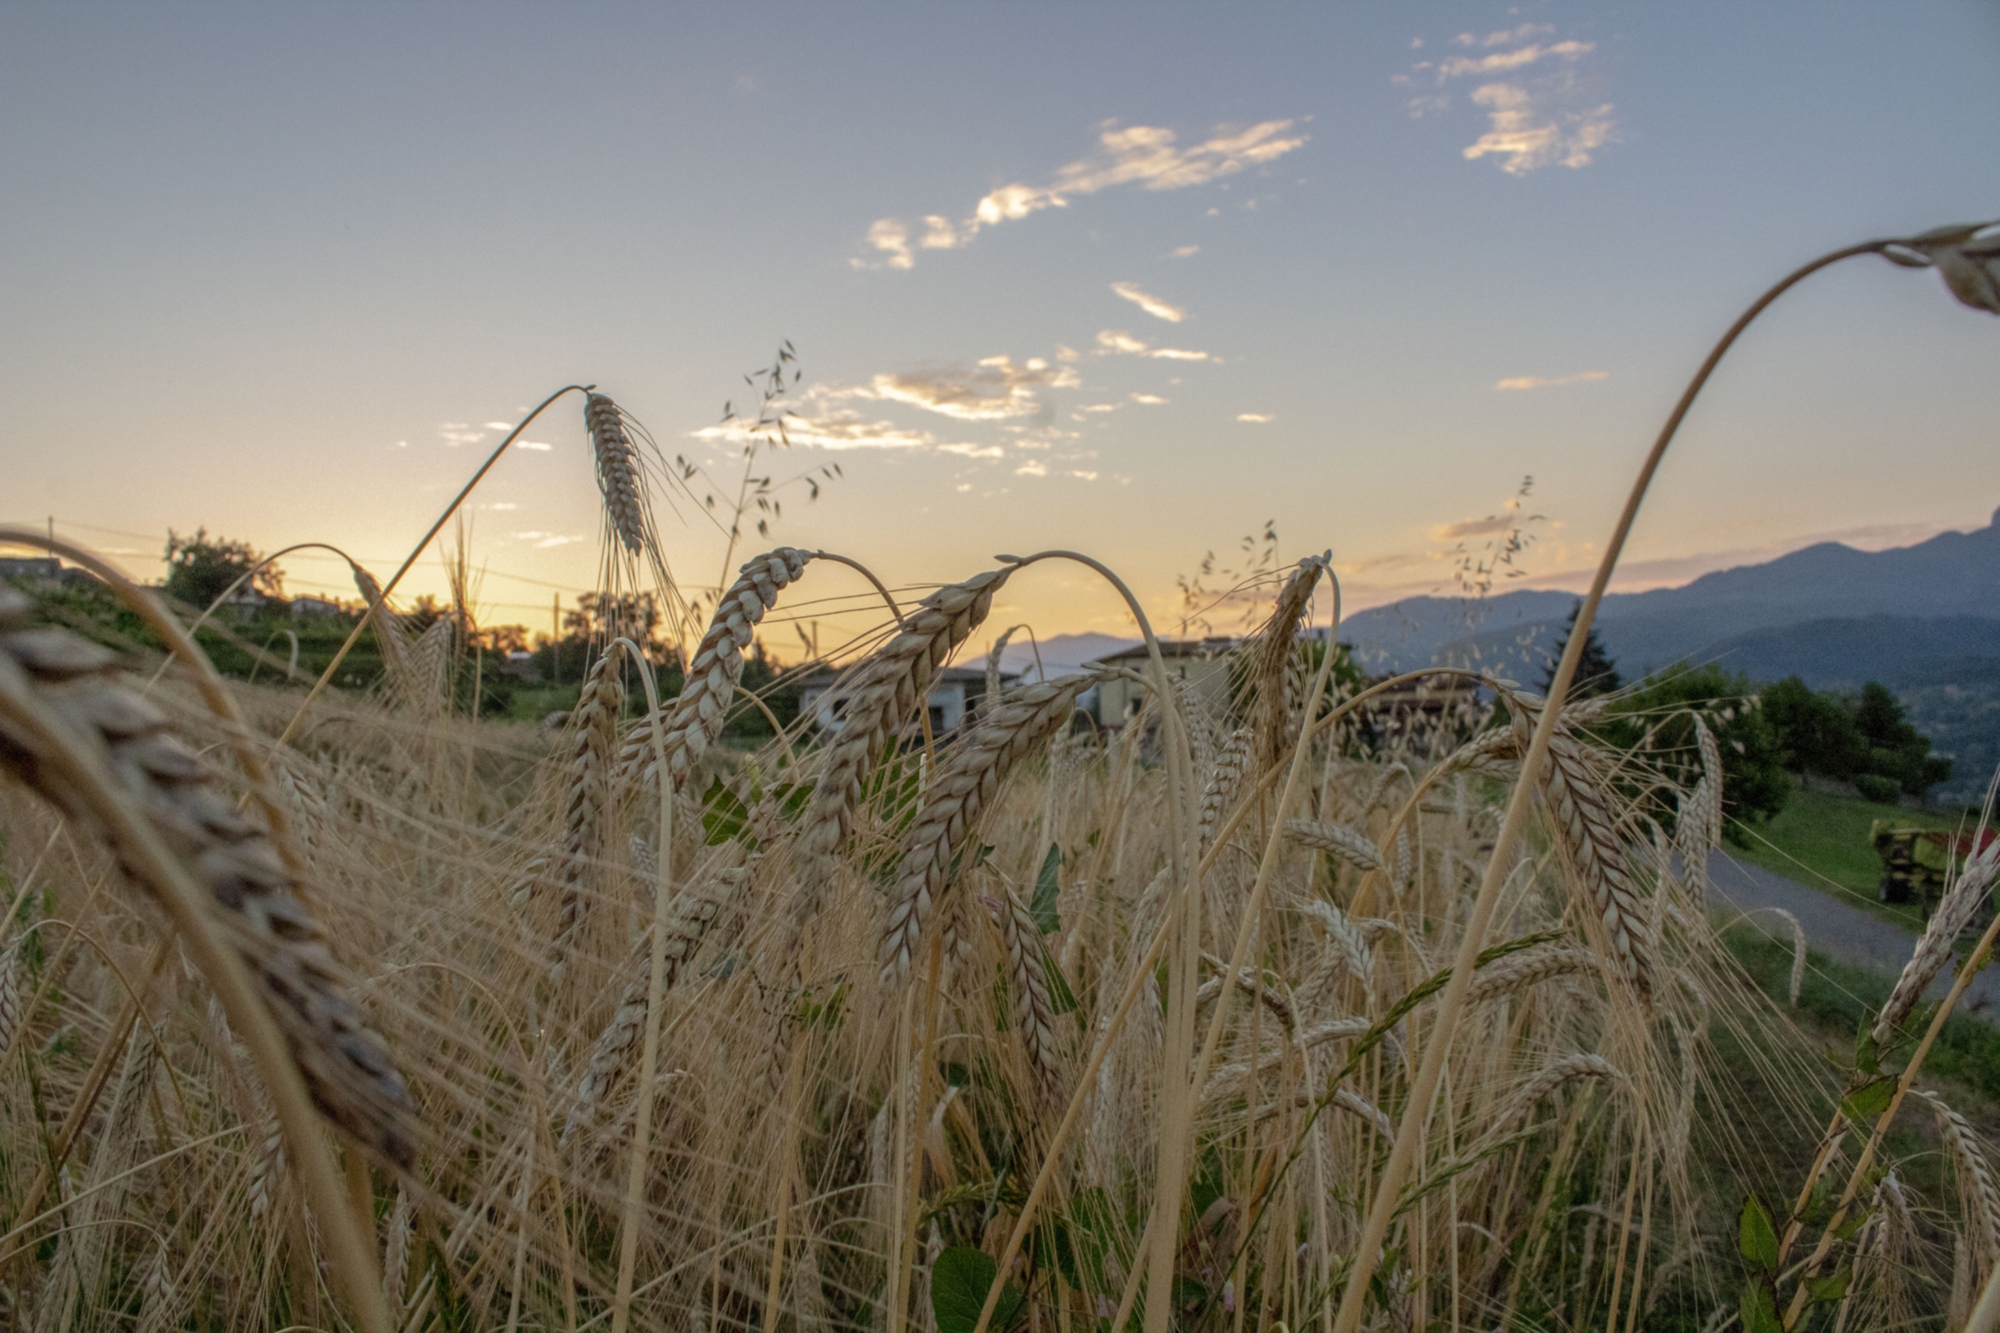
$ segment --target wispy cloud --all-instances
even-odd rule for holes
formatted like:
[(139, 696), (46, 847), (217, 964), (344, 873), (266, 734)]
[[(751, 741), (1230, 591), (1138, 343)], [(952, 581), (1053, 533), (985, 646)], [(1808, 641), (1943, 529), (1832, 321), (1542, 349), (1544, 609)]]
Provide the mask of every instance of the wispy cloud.
[(484, 428), (461, 422), (448, 422), (439, 424), (438, 433), (446, 447), (456, 448), (470, 443), (475, 443), (483, 438), (486, 432)]
[(571, 535), (532, 530), (513, 533), (514, 539), (531, 542), (535, 549), (551, 549), (584, 541), (585, 538), (579, 535)]
[[(853, 408), (822, 401), (807, 401), (804, 409), (786, 419), (787, 435), (792, 446), (836, 451), (857, 450), (937, 450), (942, 447), (936, 436), (926, 431), (903, 428), (885, 420), (871, 420)], [(748, 441), (750, 426), (737, 419), (691, 432), (692, 437), (708, 442), (738, 444)]]
[(1447, 86), (1459, 79), (1492, 79), (1473, 88), (1468, 99), (1487, 114), (1488, 130), (1461, 152), (1468, 161), (1494, 156), (1508, 174), (1523, 175), (1552, 164), (1578, 168), (1591, 164), (1597, 151), (1615, 140), (1614, 105), (1595, 96), (1594, 82), (1582, 73), (1582, 64), (1596, 49), (1595, 43), (1581, 40), (1544, 41), (1555, 30), (1549, 25), (1527, 24), (1482, 36), (1461, 32), (1453, 44), (1482, 54), (1461, 54), (1417, 62), (1391, 82), (1419, 92), (1408, 103), (1413, 116), (1447, 111), (1453, 103)]
[(550, 444), (542, 442), (523, 439), (515, 441), (514, 448), (530, 451), (549, 451), (554, 447)]
[(1132, 355), (1159, 359), (1193, 361), (1217, 361), (1221, 360), (1204, 351), (1173, 348), (1157, 348), (1125, 331), (1117, 330), (1103, 330), (1096, 335), (1097, 355)]
[(1200, 252), (1201, 248), (1200, 244), (1188, 244), (1176, 248), (1172, 253), (1173, 258), (1188, 258)]
[(1431, 536), (1437, 541), (1457, 541), (1469, 537), (1507, 531), (1518, 522), (1513, 512), (1446, 524), (1436, 525), (1431, 529)]
[(485, 430), (492, 431), (507, 432), (514, 429), (514, 424), (509, 422), (489, 422), (485, 424)]
[(1144, 291), (1132, 282), (1116, 282), (1111, 285), (1111, 290), (1120, 297), (1135, 304), (1146, 313), (1167, 322), (1178, 323), (1186, 318), (1186, 311)]
[(1605, 380), (1609, 378), (1609, 371), (1595, 370), (1566, 376), (1552, 378), (1533, 376), (1502, 378), (1494, 383), (1493, 388), (1500, 391), (1522, 391)]
[(1294, 132), (1296, 121), (1284, 118), (1245, 126), (1220, 125), (1201, 142), (1182, 148), (1174, 130), (1156, 126), (1121, 127), (1113, 120), (1098, 126), (1098, 150), (1059, 169), (1046, 185), (1011, 183), (996, 188), (977, 201), (970, 215), (956, 221), (944, 215), (928, 215), (915, 224), (899, 218), (881, 218), (870, 227), (866, 239), (871, 254), (850, 259), (854, 268), (913, 268), (918, 250), (944, 250), (965, 247), (984, 229), (1052, 208), (1068, 207), (1071, 200), (1128, 183), (1158, 192), (1207, 184), (1276, 159), (1306, 143), (1307, 135)]
[(1265, 424), (1275, 421), (1275, 415), (1264, 413), (1247, 412), (1239, 414), (1236, 418), (1237, 422), (1255, 424)]
[(1165, 405), (1171, 401), (1163, 397), (1151, 394), (1135, 392), (1129, 395), (1131, 401), (1140, 405)]
[(1016, 366), (1008, 355), (985, 358), (970, 368), (960, 367), (911, 373), (884, 373), (875, 375), (868, 385), (833, 391), (836, 395), (900, 402), (962, 421), (997, 421), (1032, 415), (1041, 410), (1036, 391), (1042, 388), (1074, 388), (1080, 383), (1075, 369), (1036, 357)]

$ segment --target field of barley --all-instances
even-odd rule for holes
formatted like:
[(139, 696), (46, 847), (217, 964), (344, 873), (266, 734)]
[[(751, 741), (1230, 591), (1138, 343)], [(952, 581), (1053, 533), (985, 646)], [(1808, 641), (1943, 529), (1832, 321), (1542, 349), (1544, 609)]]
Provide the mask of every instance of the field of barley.
[[(1592, 727), (1618, 697), (1570, 701), (1464, 671), (1360, 685), (1335, 672), (1339, 590), (1323, 556), (1233, 592), (1265, 608), (1215, 693), (1176, 686), (1117, 572), (1068, 551), (1006, 557), (913, 589), (874, 582), (866, 551), (753, 553), (729, 587), (698, 596), (673, 580), (652, 516), (669, 471), (609, 396), (582, 398), (604, 500), (604, 605), (653, 594), (686, 681), (670, 698), (638, 626), (604, 625), (577, 706), (554, 728), (480, 718), (476, 661), (448, 615), (417, 636), (397, 619), (391, 579), (355, 568), (386, 676), (372, 692), (222, 680), (172, 611), (82, 550), (6, 531), (101, 573), (166, 653), (97, 642), (20, 589), (0, 597), (0, 1322), (22, 1330), (539, 1329), (990, 1331), (1741, 1330), (1965, 1327), (2000, 1257), (2000, 1198), (1988, 1145), (1920, 1070), (1946, 1013), (1925, 991), (1984, 963), (1994, 931), (1953, 959), (1984, 903), (2000, 852), (1965, 865), (1882, 1011), (1833, 1051), (1725, 950), (1702, 881), (1724, 817), (1721, 755), (1700, 712), (1616, 750)], [(966, 726), (937, 735), (922, 704), (936, 672), (978, 640), (995, 593), (1061, 565), (1087, 567), (1126, 597), (1152, 651), (1146, 664), (997, 687)], [(876, 627), (839, 650), (833, 726), (805, 717), (753, 750), (724, 742), (756, 637), (799, 603), (860, 586), (880, 599)], [(1080, 696), (1114, 678), (1137, 689), (1138, 712), (1107, 729), (1079, 715)]]

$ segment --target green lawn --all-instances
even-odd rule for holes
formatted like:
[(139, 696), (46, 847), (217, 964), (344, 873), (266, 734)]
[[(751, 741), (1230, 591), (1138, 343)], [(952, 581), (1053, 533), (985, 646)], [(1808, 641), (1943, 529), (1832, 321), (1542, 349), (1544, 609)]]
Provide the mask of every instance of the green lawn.
[(1957, 820), (1817, 791), (1795, 789), (1782, 812), (1766, 823), (1733, 829), (1744, 841), (1732, 840), (1726, 850), (1732, 855), (1870, 909), (1919, 930), (1922, 916), (1914, 907), (1896, 907), (1877, 902), (1882, 865), (1869, 836), (1873, 820), (1891, 820), (1906, 826), (1947, 829), (1957, 827)]

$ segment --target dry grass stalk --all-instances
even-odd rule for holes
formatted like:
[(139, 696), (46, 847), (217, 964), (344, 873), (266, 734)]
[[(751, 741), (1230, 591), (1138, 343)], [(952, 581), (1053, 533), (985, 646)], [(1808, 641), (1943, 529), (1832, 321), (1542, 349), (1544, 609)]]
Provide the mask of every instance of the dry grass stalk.
[(955, 862), (967, 838), (1014, 764), (1071, 722), (1077, 697), (1097, 679), (1085, 674), (1019, 688), (960, 741), (926, 795), (924, 805), (905, 842), (899, 877), (891, 892), (879, 950), (880, 973), (885, 984), (902, 980), (919, 948), (925, 926), (952, 879)]
[(1365, 871), (1373, 871), (1388, 875), (1389, 867), (1378, 847), (1366, 834), (1343, 825), (1304, 818), (1295, 818), (1287, 822), (1286, 833), (1291, 840), (1302, 846), (1329, 853)]
[(1790, 911), (1780, 908), (1767, 909), (1785, 922), (1789, 929), (1794, 946), (1792, 966), (1790, 971), (1788, 1001), (1795, 1009), (1799, 1003), (1806, 971), (1808, 951), (1806, 934), (1798, 918)]
[(609, 397), (594, 392), (586, 395), (585, 418), (595, 460), (597, 477), (608, 517), (618, 539), (628, 553), (637, 557), (647, 550), (649, 529), (638, 455), (627, 429), (624, 413)]
[[(228, 926), (238, 955), (262, 983), (263, 996), (319, 1109), (348, 1132), (392, 1161), (407, 1165), (415, 1151), (411, 1100), (393, 1061), (345, 992), (345, 980), (316, 921), (302, 908), (289, 873), (268, 838), (216, 790), (209, 769), (168, 732), (165, 714), (122, 683), (111, 653), (64, 630), (30, 627), (31, 601), (9, 589), (0, 589), (0, 695), (41, 706), (61, 719), (76, 740), (91, 747), (157, 835), (205, 883)], [(10, 714), (0, 721), (0, 764), (71, 816), (89, 825), (92, 814), (33, 736), (15, 725)]]
[[(782, 590), (801, 576), (813, 553), (782, 547), (756, 557), (741, 566), (739, 576), (720, 597), (716, 611), (693, 656), (684, 687), (668, 713), (665, 735), (666, 754), (677, 787), (685, 784), (687, 774), (721, 733), (744, 669), (745, 655), (754, 643), (756, 630)], [(619, 781), (656, 781), (650, 717), (629, 733), (618, 750)]]
[(383, 1269), (392, 1316), (400, 1323), (405, 1312), (405, 1297), (408, 1290), (409, 1263), (412, 1237), (413, 1211), (407, 1188), (399, 1183), (385, 1233)]
[(1621, 976), (1642, 1000), (1651, 995), (1653, 963), (1645, 910), (1610, 802), (1606, 799), (1598, 766), (1588, 750), (1573, 738), (1558, 731), (1552, 740), (1544, 787), (1556, 823)]
[(624, 649), (615, 641), (597, 658), (586, 677), (571, 722), (573, 729), (567, 775), (565, 818), (558, 861), (561, 893), (556, 941), (557, 965), (560, 969), (578, 930), (592, 867), (602, 856), (610, 792), (611, 764), (616, 738), (616, 724), (625, 702)]
[(1871, 1032), (1878, 1045), (1888, 1043), (1950, 960), (1960, 934), (1987, 893), (2000, 866), (2000, 841), (1996, 841), (1964, 864), (1952, 888), (1946, 892), (1925, 928)]

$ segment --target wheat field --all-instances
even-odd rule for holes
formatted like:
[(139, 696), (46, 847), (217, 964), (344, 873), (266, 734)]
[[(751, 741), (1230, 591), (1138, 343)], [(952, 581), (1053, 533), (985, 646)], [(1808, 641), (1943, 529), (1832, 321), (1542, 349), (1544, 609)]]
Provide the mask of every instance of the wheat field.
[[(652, 515), (660, 460), (607, 396), (585, 408), (605, 504), (605, 594), (655, 593), (689, 664), (685, 689), (661, 698), (655, 661), (615, 623), (598, 640), (577, 707), (556, 728), (483, 720), (459, 702), (473, 663), (450, 618), (409, 635), (373, 575), (357, 572), (388, 675), (372, 694), (223, 682), (150, 593), (118, 587), (172, 654), (117, 653), (53, 622), (29, 594), (0, 590), (0, 1321), (21, 1330), (516, 1329), (820, 1330), (1573, 1330), (1963, 1327), (2000, 1254), (2000, 1193), (1979, 1131), (1918, 1073), (1946, 1010), (1922, 1005), (1992, 883), (1994, 854), (1967, 865), (1874, 1026), (1838, 1060), (1738, 966), (1705, 899), (1704, 870), (1724, 821), (1721, 756), (1698, 715), (1691, 747), (1612, 747), (1595, 726), (1617, 697), (1567, 702), (1472, 672), (1342, 687), (1310, 626), (1338, 596), (1324, 557), (1235, 592), (1266, 607), (1216, 695), (1170, 685), (1157, 657), (1134, 677), (1144, 703), (1118, 728), (1087, 725), (1077, 703), (1111, 668), (1007, 688), (956, 735), (932, 735), (921, 704), (936, 672), (978, 638), (997, 591), (1069, 553), (1018, 558), (884, 598), (878, 625), (839, 652), (839, 727), (800, 722), (754, 750), (723, 739), (759, 629), (867, 557), (778, 548), (744, 561), (733, 585), (691, 599), (669, 573)], [(1905, 1104), (1930, 1137), (1886, 1133)]]

